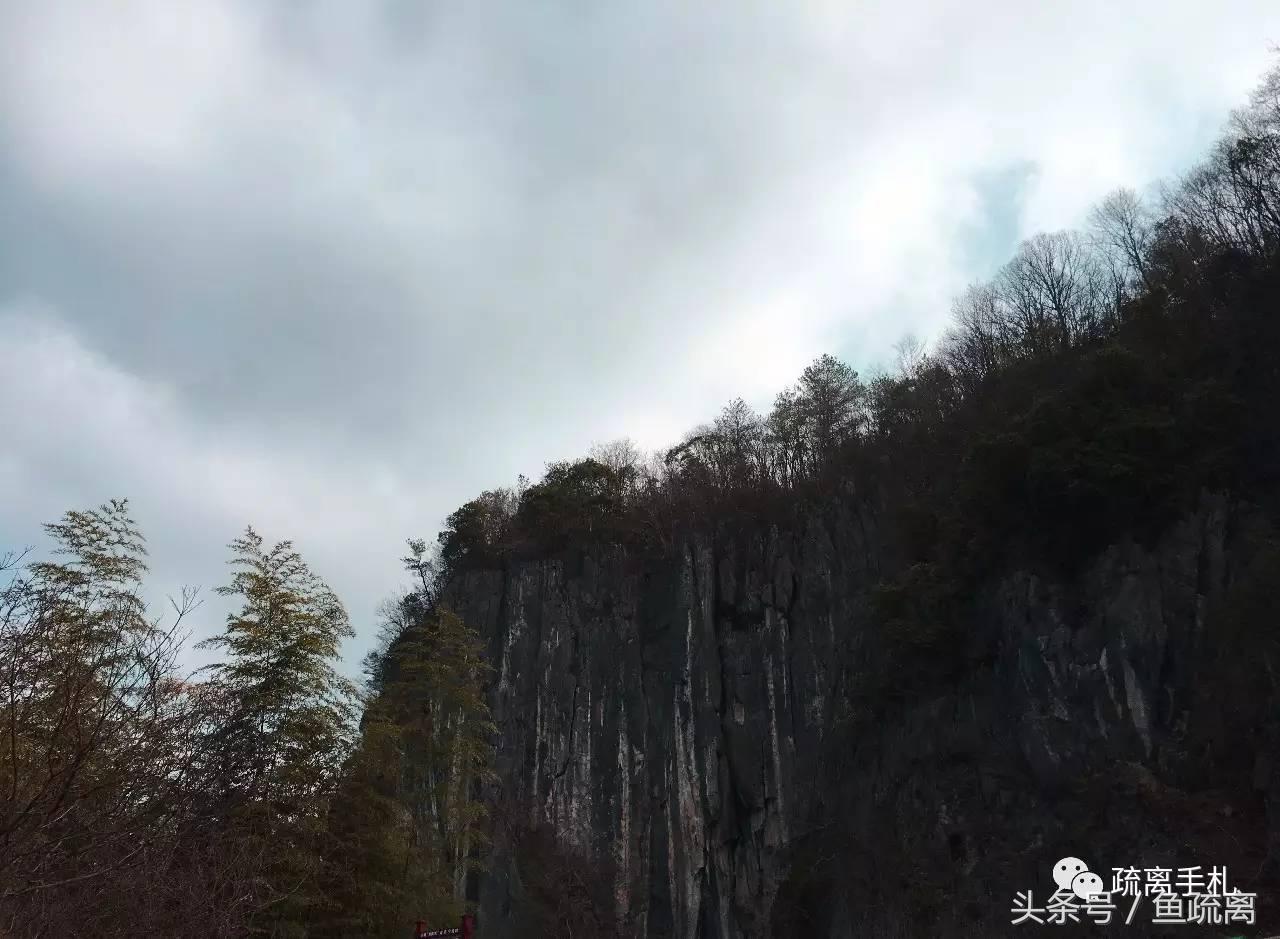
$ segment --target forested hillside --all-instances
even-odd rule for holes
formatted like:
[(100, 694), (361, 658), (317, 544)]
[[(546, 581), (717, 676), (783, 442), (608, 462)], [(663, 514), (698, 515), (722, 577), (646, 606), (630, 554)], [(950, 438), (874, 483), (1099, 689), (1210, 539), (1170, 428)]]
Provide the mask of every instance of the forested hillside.
[(1092, 856), (1097, 864), (1227, 864), (1242, 888), (1258, 892), (1259, 921), (1280, 928), (1280, 713), (1276, 587), (1280, 572), (1280, 73), (1274, 72), (1199, 168), (1148, 201), (1120, 191), (1097, 207), (1086, 230), (1035, 236), (996, 275), (957, 298), (950, 329), (926, 347), (903, 344), (895, 371), (866, 377), (833, 356), (820, 357), (760, 415), (739, 399), (662, 454), (644, 455), (624, 439), (469, 502), (450, 515), (435, 544), (412, 540), (403, 563), (416, 587), (388, 602), (362, 688), (340, 676), (340, 647), (353, 631), (342, 603), (286, 541), (270, 546), (251, 528), (234, 540), (223, 594), (238, 605), (208, 647), (219, 664), (190, 675), (179, 667), (194, 596), (157, 619), (141, 605), (145, 543), (122, 500), (48, 524), (50, 560), (9, 554), (0, 602), (0, 935), (406, 937), (417, 918), (447, 925), (478, 909), (482, 936), (994, 936), (1009, 928), (1008, 903), (1060, 855)]

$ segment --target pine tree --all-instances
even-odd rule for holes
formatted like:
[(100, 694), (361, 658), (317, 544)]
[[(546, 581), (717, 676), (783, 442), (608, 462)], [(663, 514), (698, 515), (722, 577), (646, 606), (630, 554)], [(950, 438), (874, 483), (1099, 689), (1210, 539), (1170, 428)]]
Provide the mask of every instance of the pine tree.
[(200, 645), (223, 652), (225, 659), (213, 667), (212, 684), (225, 702), (225, 717), (213, 733), (207, 751), (221, 781), (220, 808), (229, 830), (262, 860), (260, 932), (274, 936), (305, 935), (304, 922), (313, 915), (322, 836), (331, 791), (350, 746), (356, 688), (335, 669), (342, 639), (353, 634), (345, 610), (333, 591), (313, 574), (288, 540), (266, 550), (262, 538), (251, 528), (232, 543), (234, 576), (218, 593), (243, 599), (241, 610), (229, 614), (224, 633)]

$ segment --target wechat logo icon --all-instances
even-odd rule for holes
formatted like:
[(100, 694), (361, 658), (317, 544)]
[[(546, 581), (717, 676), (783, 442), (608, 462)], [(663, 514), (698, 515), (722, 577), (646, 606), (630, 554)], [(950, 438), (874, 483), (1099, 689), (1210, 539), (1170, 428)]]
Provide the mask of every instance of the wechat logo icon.
[(1096, 895), (1105, 893), (1102, 879), (1098, 874), (1091, 872), (1082, 860), (1072, 857), (1065, 857), (1055, 864), (1053, 870), (1053, 880), (1060, 891), (1069, 891), (1082, 900), (1087, 900)]

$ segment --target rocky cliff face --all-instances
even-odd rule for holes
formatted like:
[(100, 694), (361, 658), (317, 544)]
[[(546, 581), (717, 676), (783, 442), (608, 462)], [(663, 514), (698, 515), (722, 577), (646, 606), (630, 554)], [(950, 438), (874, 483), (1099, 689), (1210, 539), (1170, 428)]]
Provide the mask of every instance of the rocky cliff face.
[[(564, 848), (588, 858), (611, 883), (619, 931), (646, 937), (718, 937), (996, 934), (1007, 930), (1014, 891), (1044, 887), (1051, 862), (1070, 852), (1103, 869), (1186, 857), (1256, 875), (1265, 849), (1262, 797), (1221, 782), (1237, 779), (1194, 752), (1201, 716), (1215, 706), (1201, 667), (1212, 641), (1208, 617), (1246, 555), (1238, 510), (1223, 497), (1207, 496), (1155, 545), (1114, 544), (1069, 578), (1016, 568), (981, 589), (962, 676), (923, 693), (892, 694), (909, 676), (884, 673), (867, 596), (880, 568), (873, 523), (851, 508), (815, 516), (793, 530), (750, 530), (694, 537), (664, 558), (641, 558), (615, 546), (461, 574), (446, 599), (486, 637), (495, 670), (492, 704), (500, 734), (499, 767), (505, 797), (528, 824), (548, 823)], [(523, 871), (500, 837), (481, 894), (485, 936), (519, 935)], [(1271, 786), (1266, 761), (1247, 753), (1258, 789)]]

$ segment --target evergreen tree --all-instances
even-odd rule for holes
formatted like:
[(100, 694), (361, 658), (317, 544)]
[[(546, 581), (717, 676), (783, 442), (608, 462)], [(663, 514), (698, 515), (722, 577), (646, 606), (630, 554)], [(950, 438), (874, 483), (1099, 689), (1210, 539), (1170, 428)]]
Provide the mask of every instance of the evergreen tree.
[(321, 894), (325, 905), (318, 918), (318, 934), (337, 938), (350, 936), (391, 937), (406, 935), (406, 925), (418, 918), (433, 915), (439, 905), (425, 881), (426, 867), (415, 858), (413, 827), (401, 798), (400, 779), (403, 771), (404, 751), (401, 729), (378, 710), (370, 709), (362, 722), (359, 743), (348, 760), (330, 812)]
[[(443, 923), (455, 922), (462, 912), (466, 878), (485, 836), (486, 811), (480, 795), (483, 784), (492, 779), (493, 729), (485, 697), (486, 665), (479, 636), (454, 613), (434, 605), (429, 582), (423, 578), (423, 593), (412, 593), (393, 606), (393, 637), (382, 655), (361, 724), (360, 741), (345, 769), (336, 809), (331, 815), (325, 890), (331, 904), (324, 934), (398, 937), (417, 918)], [(412, 541), (405, 567), (419, 576), (424, 572), (424, 543)]]
[(817, 460), (828, 458), (843, 443), (858, 431), (864, 416), (863, 409), (866, 390), (854, 369), (831, 355), (822, 355), (804, 370), (796, 389), (795, 398), (804, 425), (810, 451)]
[(213, 667), (213, 684), (226, 703), (226, 716), (211, 736), (208, 751), (221, 781), (220, 808), (228, 828), (263, 861), (263, 910), (257, 931), (274, 936), (305, 935), (303, 923), (314, 914), (321, 839), (331, 790), (350, 745), (356, 688), (336, 671), (342, 638), (353, 635), (345, 610), (333, 591), (313, 574), (288, 540), (266, 550), (262, 538), (250, 527), (232, 543), (234, 576), (218, 593), (241, 598), (243, 607), (229, 615), (224, 633), (201, 644), (224, 653), (225, 659)]
[(448, 609), (440, 609), (420, 627), (410, 632), (396, 651), (397, 676), (384, 693), (384, 704), (390, 716), (403, 730), (408, 766), (406, 797), (417, 829), (422, 832), (440, 877), (450, 885), (452, 896), (461, 897), (474, 850), (482, 836), (485, 808), (478, 796), (478, 785), (491, 778), (494, 730), (485, 698), (484, 680), (489, 671), (478, 634)]

